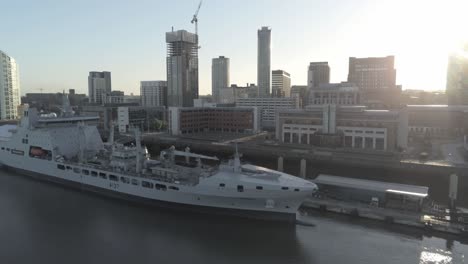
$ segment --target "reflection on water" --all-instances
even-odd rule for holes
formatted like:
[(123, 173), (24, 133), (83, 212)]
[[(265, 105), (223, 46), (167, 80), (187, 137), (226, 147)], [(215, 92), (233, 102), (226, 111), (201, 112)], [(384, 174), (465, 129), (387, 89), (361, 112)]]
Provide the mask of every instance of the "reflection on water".
[(441, 264), (452, 263), (451, 251), (445, 251), (440, 249), (432, 248), (428, 248), (424, 247), (422, 252), (421, 253), (420, 263), (428, 263)]
[(221, 217), (174, 212), (141, 206), (68, 189), (0, 171), (0, 263), (34, 263), (38, 261), (50, 263), (253, 263), (442, 263), (463, 263), (468, 247), (459, 243), (431, 237), (426, 237), (412, 229), (387, 227), (379, 223), (335, 216), (325, 217), (315, 214), (306, 218), (315, 226), (290, 226), (268, 222), (252, 221), (228, 217)]

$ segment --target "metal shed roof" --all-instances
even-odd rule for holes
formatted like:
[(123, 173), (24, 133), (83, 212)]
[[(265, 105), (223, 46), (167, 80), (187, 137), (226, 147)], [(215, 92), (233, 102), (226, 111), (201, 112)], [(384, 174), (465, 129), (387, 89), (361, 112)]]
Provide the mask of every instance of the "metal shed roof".
[(337, 186), (345, 188), (350, 188), (381, 192), (395, 193), (404, 195), (408, 196), (427, 197), (429, 188), (425, 186), (409, 185), (394, 183), (382, 182), (380, 181), (366, 180), (336, 176), (321, 174), (315, 179), (311, 181), (315, 183), (320, 185), (320, 184)]

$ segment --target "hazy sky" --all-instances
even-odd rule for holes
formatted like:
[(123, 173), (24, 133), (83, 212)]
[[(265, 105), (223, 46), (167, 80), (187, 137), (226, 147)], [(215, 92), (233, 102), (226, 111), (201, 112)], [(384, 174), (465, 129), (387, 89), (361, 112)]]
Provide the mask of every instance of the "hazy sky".
[[(391, 0), (387, 1), (369, 0), (287, 0), (204, 0), (199, 16), (200, 51), (199, 58), (200, 94), (211, 93), (211, 59), (221, 55), (231, 58), (231, 83), (242, 84), (256, 82), (257, 29), (264, 25), (272, 27), (272, 69), (282, 69), (291, 73), (292, 84), (306, 84), (308, 62), (314, 61), (330, 61), (332, 82), (346, 81), (349, 56), (360, 57), (396, 55), (397, 81), (405, 89), (421, 89), (432, 90), (445, 89), (447, 56), (453, 48), (468, 37), (466, 14), (468, 7), (468, 0), (425, 1), (413, 0)], [(165, 32), (174, 29), (187, 29), (194, 32), (194, 27), (190, 22), (199, 0), (173, 0), (169, 1), (147, 0), (78, 0), (72, 1), (60, 0), (22, 1), (0, 0), (2, 26), (0, 28), (0, 49), (16, 59), (20, 67), (22, 93), (46, 91), (55, 92), (71, 88), (87, 93), (87, 77), (89, 71), (111, 71), (113, 89), (139, 94), (139, 80), (166, 80), (165, 58), (166, 54)]]

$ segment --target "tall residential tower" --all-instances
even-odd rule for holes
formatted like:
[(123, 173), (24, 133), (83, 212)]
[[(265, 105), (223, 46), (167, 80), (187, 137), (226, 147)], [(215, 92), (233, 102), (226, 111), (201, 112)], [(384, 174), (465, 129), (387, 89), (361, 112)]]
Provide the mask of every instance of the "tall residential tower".
[(106, 97), (110, 95), (112, 90), (111, 81), (111, 73), (106, 71), (102, 72), (90, 72), (88, 78), (88, 90), (89, 102), (92, 104), (99, 104), (101, 105), (106, 103)]
[(213, 98), (216, 103), (221, 103), (220, 98), (220, 90), (228, 88), (230, 84), (230, 59), (223, 56), (218, 57), (220, 58), (212, 58), (212, 94)]
[(168, 87), (167, 92), (167, 103), (169, 107), (193, 107), (193, 100), (198, 98), (199, 93), (198, 78), (198, 51), (197, 38), (196, 34), (191, 33), (184, 30), (179, 30), (166, 33), (167, 51), (167, 83)]
[(271, 29), (268, 27), (262, 27), (258, 32), (258, 43), (257, 74), (257, 82), (259, 89), (259, 97), (265, 97), (270, 95), (271, 83)]
[(18, 107), (20, 104), (20, 94), (19, 71), (15, 59), (9, 56), (5, 52), (0, 51), (0, 119), (16, 119), (18, 116)]

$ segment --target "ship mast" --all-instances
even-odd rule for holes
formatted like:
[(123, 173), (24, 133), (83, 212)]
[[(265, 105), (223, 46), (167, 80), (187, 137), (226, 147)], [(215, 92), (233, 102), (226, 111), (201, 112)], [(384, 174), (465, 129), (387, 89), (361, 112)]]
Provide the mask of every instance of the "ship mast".
[(142, 154), (141, 139), (141, 134), (138, 128), (134, 128), (135, 139), (136, 147), (136, 172), (139, 173), (141, 172), (142, 168), (142, 159), (141, 152)]
[(240, 157), (238, 151), (238, 145), (236, 141), (235, 146), (234, 162), (233, 166), (234, 172), (241, 172), (241, 166)]

